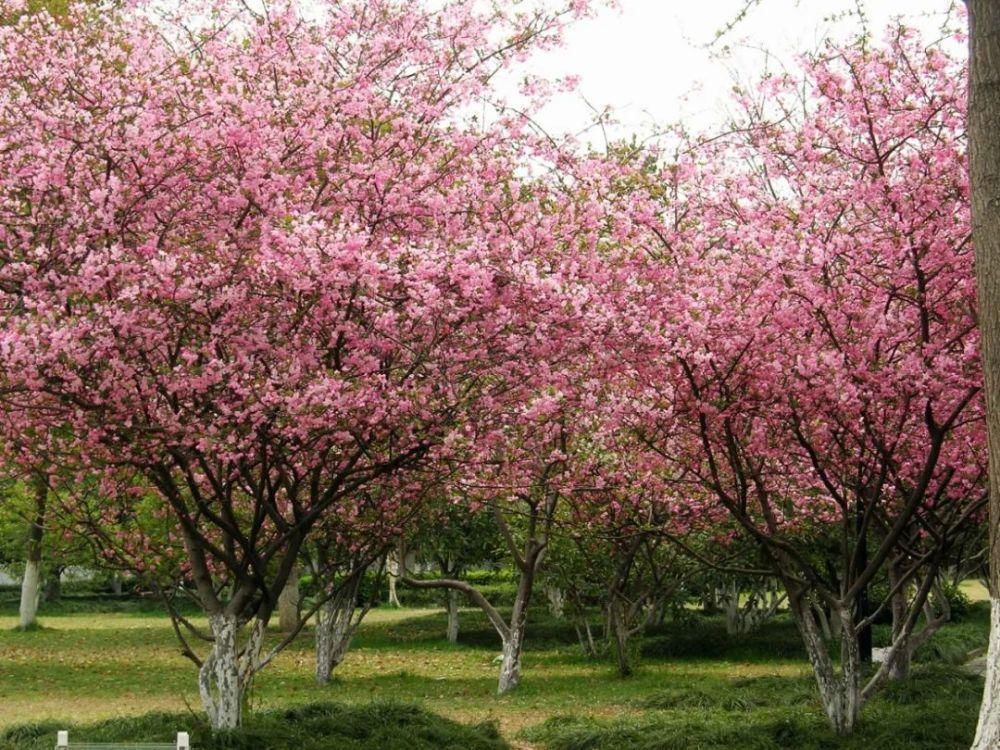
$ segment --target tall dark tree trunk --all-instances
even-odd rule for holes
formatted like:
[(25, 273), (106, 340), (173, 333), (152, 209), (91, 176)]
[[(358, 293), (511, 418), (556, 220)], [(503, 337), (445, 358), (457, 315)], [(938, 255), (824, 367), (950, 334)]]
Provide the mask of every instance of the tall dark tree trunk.
[[(859, 568), (863, 570), (868, 566), (868, 544), (867, 535), (864, 523), (864, 503), (858, 502), (856, 509), (856, 519), (858, 535), (857, 543), (858, 547)], [(858, 629), (858, 648), (860, 660), (864, 663), (871, 664), (873, 659), (873, 633), (871, 624), (863, 624)], [(856, 622), (863, 622), (870, 614), (869, 589), (867, 583), (859, 591), (855, 603), (855, 614)]]
[(994, 0), (967, 0), (969, 24), (970, 59), (969, 74), (969, 135), (972, 218), (979, 300), (979, 319), (985, 379), (990, 477), (990, 591), (992, 615), (985, 690), (976, 734), (972, 747), (976, 750), (986, 750), (1000, 747), (1000, 475), (1000, 328), (1000, 4)]

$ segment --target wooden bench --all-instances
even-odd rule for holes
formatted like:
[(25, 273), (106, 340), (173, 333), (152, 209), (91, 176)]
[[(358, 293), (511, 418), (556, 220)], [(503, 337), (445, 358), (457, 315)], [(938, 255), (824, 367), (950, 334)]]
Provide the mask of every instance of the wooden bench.
[(69, 740), (68, 731), (63, 730), (57, 732), (56, 750), (191, 750), (188, 732), (178, 732), (175, 743), (107, 743), (85, 742), (70, 744)]

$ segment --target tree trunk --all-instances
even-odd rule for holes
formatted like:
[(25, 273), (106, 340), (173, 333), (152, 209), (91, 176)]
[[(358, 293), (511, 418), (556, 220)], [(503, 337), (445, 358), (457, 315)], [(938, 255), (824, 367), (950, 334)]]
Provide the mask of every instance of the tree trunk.
[(593, 658), (599, 655), (599, 650), (595, 641), (592, 630), (585, 614), (578, 618), (574, 625), (583, 654), (587, 657)]
[(399, 557), (398, 553), (390, 553), (387, 558), (386, 571), (388, 582), (388, 604), (394, 607), (401, 608), (402, 606), (398, 596), (397, 583), (402, 572), (401, 568), (402, 562)]
[(521, 670), (521, 650), (523, 645), (524, 627), (523, 622), (521, 625), (512, 627), (508, 636), (503, 642), (500, 671), (497, 691), (498, 695), (503, 695), (519, 686)]
[(41, 561), (37, 559), (28, 559), (26, 562), (21, 587), (19, 614), (19, 629), (24, 630), (36, 625), (37, 620), (37, 612), (40, 598), (41, 580)]
[(991, 593), (991, 623), (984, 691), (976, 733), (971, 750), (994, 750), (1000, 746), (1000, 665), (998, 661), (1000, 657), (1000, 599)]
[(61, 597), (62, 590), (61, 587), (61, 575), (66, 566), (57, 563), (50, 566), (47, 575), (45, 576), (44, 593), (43, 598), (45, 602), (57, 602)]
[(546, 596), (548, 601), (550, 614), (556, 619), (563, 620), (565, 615), (565, 593), (561, 588), (554, 586), (547, 586), (545, 589)]
[(234, 729), (240, 726), (245, 692), (254, 670), (254, 664), (260, 652), (260, 638), (253, 633), (241, 658), (238, 642), (239, 626), (235, 615), (220, 613), (209, 616), (209, 625), (214, 641), (210, 652), (199, 670), (199, 689), (202, 703), (212, 729)]
[[(909, 635), (906, 622), (909, 616), (906, 587), (902, 587), (892, 595), (891, 602), (892, 624), (892, 631), (891, 644), (899, 643), (889, 671), (889, 679), (895, 681), (906, 679), (909, 675), (912, 653), (909, 642)], [(895, 588), (899, 581), (899, 574), (894, 564), (889, 566), (889, 584), (891, 588)]]
[(727, 635), (738, 635), (743, 634), (743, 626), (741, 620), (741, 614), (739, 598), (740, 594), (739, 588), (735, 581), (716, 588), (715, 602), (721, 602), (725, 617)]
[(451, 643), (457, 643), (459, 634), (459, 602), (460, 592), (450, 589), (447, 592), (447, 640)]
[(987, 661), (986, 685), (973, 750), (985, 750), (1000, 747), (1000, 480), (997, 469), (1000, 465), (1000, 137), (996, 125), (1000, 118), (1000, 5), (994, 0), (968, 0), (970, 57), (969, 76), (969, 157), (973, 232), (978, 290), (979, 320), (986, 390), (988, 444), (990, 512), (990, 564), (991, 632)]
[(358, 575), (352, 579), (334, 596), (322, 605), (317, 613), (316, 636), (316, 679), (319, 684), (324, 685), (329, 683), (333, 670), (342, 662), (349, 648), (355, 630), (361, 619), (355, 617), (357, 606), (357, 598), (363, 576)]
[(629, 656), (629, 628), (623, 603), (615, 596), (608, 606), (609, 623), (616, 656), (617, 670), (620, 677), (630, 677), (633, 673), (633, 668)]
[(813, 603), (811, 608), (823, 636), (827, 640), (834, 640), (834, 635), (831, 627), (830, 620), (824, 607), (817, 603)]
[(530, 602), (537, 565), (542, 549), (535, 549), (532, 553), (525, 555), (525, 565), (521, 573), (507, 636), (503, 640), (503, 647), (497, 693), (502, 695), (514, 689), (519, 685), (521, 668), (521, 654), (525, 631), (528, 607)]
[(853, 732), (860, 714), (861, 702), (860, 668), (858, 645), (852, 615), (848, 607), (842, 607), (836, 612), (842, 624), (841, 641), (841, 669), (839, 675), (835, 669), (813, 609), (799, 597), (792, 597), (790, 591), (789, 604), (803, 639), (818, 686), (823, 707), (833, 731), (840, 736), (849, 736)]
[(40, 595), (42, 572), (42, 542), (48, 489), (46, 477), (38, 477), (35, 482), (35, 516), (28, 529), (26, 544), (26, 558), (24, 574), (22, 580), (19, 613), (19, 628), (23, 630), (35, 626)]
[(839, 613), (834, 610), (830, 610), (829, 621), (831, 635), (834, 640), (839, 640), (842, 638), (844, 621)]
[(291, 632), (298, 626), (299, 616), (299, 605), (300, 599), (298, 570), (296, 566), (291, 572), (287, 582), (278, 598), (279, 629), (283, 632)]

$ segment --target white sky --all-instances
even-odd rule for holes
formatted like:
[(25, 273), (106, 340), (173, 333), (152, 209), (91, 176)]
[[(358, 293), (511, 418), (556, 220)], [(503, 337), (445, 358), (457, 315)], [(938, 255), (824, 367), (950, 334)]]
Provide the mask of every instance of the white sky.
[[(558, 96), (537, 119), (552, 133), (575, 132), (594, 115), (583, 99), (598, 108), (613, 107), (618, 124), (612, 134), (648, 133), (653, 124), (679, 121), (706, 126), (719, 120), (735, 68), (745, 79), (764, 69), (765, 59), (761, 50), (766, 49), (786, 63), (792, 63), (795, 53), (817, 48), (825, 37), (841, 38), (861, 28), (858, 16), (843, 16), (857, 6), (856, 0), (764, 0), (720, 42), (707, 48), (719, 30), (736, 17), (745, 0), (620, 0), (620, 11), (604, 10), (596, 18), (571, 27), (564, 47), (534, 59), (530, 71), (550, 78), (574, 73), (582, 79), (575, 93)], [(941, 27), (950, 0), (858, 0), (864, 8), (873, 37), (879, 38), (892, 17), (900, 16), (912, 25), (931, 30)], [(726, 60), (721, 59), (725, 44), (734, 49)], [(600, 140), (601, 136), (594, 132), (589, 139)]]

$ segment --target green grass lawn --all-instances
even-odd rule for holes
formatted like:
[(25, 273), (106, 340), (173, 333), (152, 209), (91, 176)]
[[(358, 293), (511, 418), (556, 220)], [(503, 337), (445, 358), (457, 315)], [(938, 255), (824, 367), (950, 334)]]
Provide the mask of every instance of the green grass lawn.
[[(494, 696), (499, 642), (483, 616), (475, 610), (462, 611), (462, 641), (456, 646), (444, 641), (444, 613), (423, 609), (373, 609), (331, 686), (314, 684), (310, 634), (306, 634), (258, 677), (251, 700), (257, 712), (331, 701), (360, 708), (374, 701), (409, 703), (464, 724), (495, 722), (514, 747), (547, 747), (553, 750), (688, 748), (962, 748), (970, 742), (983, 681), (949, 664), (986, 641), (988, 612), (978, 604), (964, 621), (942, 631), (924, 652), (911, 681), (894, 687), (868, 707), (857, 738), (839, 741), (827, 730), (794, 625), (781, 616), (755, 635), (741, 639), (726, 636), (721, 621), (692, 614), (651, 634), (645, 641), (638, 673), (627, 681), (617, 678), (610, 663), (583, 658), (569, 626), (540, 616), (529, 632), (521, 690), (501, 698)], [(0, 611), (0, 729), (37, 721), (89, 722), (156, 711), (200, 712), (193, 665), (181, 657), (167, 618), (141, 607), (97, 614), (68, 604), (43, 616), (43, 629), (21, 634), (9, 606)]]

